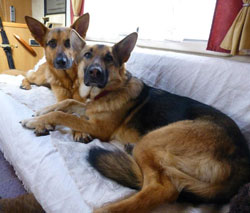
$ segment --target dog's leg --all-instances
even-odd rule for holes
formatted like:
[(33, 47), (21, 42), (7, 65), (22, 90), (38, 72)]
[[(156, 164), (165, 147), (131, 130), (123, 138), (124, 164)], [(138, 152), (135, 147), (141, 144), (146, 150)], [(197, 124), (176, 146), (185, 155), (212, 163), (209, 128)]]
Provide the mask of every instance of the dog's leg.
[[(95, 136), (97, 131), (98, 131), (95, 125), (88, 120), (83, 117), (78, 117), (74, 115), (58, 111), (54, 112), (51, 112), (47, 114), (41, 116), (28, 119), (24, 120), (20, 122), (24, 127), (31, 129), (35, 129), (35, 133), (39, 136), (42, 134), (43, 135), (46, 131), (46, 133), (51, 130), (54, 126), (58, 125), (62, 125), (71, 128), (72, 130), (82, 132)], [(101, 128), (99, 131), (101, 132)]]
[(143, 187), (141, 191), (134, 195), (128, 198), (109, 205), (103, 207), (94, 211), (94, 213), (148, 213), (156, 206), (162, 203), (167, 202), (172, 202), (176, 200), (178, 196), (178, 192), (175, 187), (167, 176), (161, 174), (156, 170), (145, 165), (142, 169), (144, 176)]
[(61, 111), (69, 113), (75, 113), (79, 116), (83, 116), (85, 113), (85, 108), (86, 104), (80, 102), (73, 99), (67, 99), (58, 103), (44, 108), (36, 112), (34, 116), (40, 116), (46, 114), (50, 112), (57, 111)]
[(39, 86), (43, 85), (47, 85), (48, 83), (46, 79), (45, 72), (46, 72), (46, 68), (47, 66), (45, 62), (44, 64), (40, 65), (37, 71), (35, 72), (28, 72), (27, 71), (26, 76), (23, 80), (20, 86), (21, 89), (25, 89), (27, 90), (31, 89), (31, 84), (34, 84)]
[[(50, 112), (57, 111), (62, 111), (68, 113), (73, 113), (78, 115), (76, 116), (84, 116), (85, 114), (85, 104), (77, 101), (73, 99), (67, 99), (51, 106), (49, 106), (35, 113), (35, 116), (39, 116), (44, 115)], [(92, 141), (93, 139), (90, 135), (83, 132), (75, 131), (73, 131), (73, 137), (74, 141), (84, 143), (88, 143)], [(48, 131), (44, 131), (47, 133), (48, 133)]]

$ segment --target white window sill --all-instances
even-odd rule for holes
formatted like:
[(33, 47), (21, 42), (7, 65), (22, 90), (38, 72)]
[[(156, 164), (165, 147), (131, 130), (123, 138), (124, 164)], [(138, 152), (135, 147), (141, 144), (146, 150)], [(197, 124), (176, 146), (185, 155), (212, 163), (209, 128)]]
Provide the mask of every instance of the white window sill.
[[(163, 50), (173, 51), (198, 54), (203, 54), (221, 56), (229, 56), (229, 54), (225, 53), (219, 53), (211, 51), (206, 50), (207, 42), (205, 41), (185, 41), (181, 42), (175, 41), (156, 41), (148, 40), (138, 39), (137, 44), (136, 44), (138, 47), (154, 49)], [(87, 40), (92, 41), (114, 43), (120, 40), (125, 37), (125, 35), (120, 37), (109, 39), (105, 38), (101, 38), (88, 37), (87, 35)]]
[[(138, 39), (136, 46), (138, 47), (145, 48), (160, 50), (172, 51), (176, 52), (180, 52), (189, 54), (193, 54), (204, 55), (215, 57), (223, 57), (227, 59), (232, 60), (246, 62), (250, 63), (250, 56), (233, 56), (227, 53), (223, 53), (206, 50), (207, 46), (207, 41), (189, 41), (191, 40), (181, 42), (173, 41), (158, 41), (146, 40)], [(125, 36), (114, 39), (100, 38), (87, 37), (86, 41), (101, 42), (112, 44), (124, 38)]]
[(140, 40), (137, 42), (137, 46), (142, 47), (152, 48), (156, 49), (173, 51), (180, 52), (198, 54), (220, 56), (227, 56), (230, 54), (224, 53), (220, 53), (206, 50), (207, 44), (207, 42), (205, 41), (185, 41), (181, 42), (169, 41), (148, 41)]

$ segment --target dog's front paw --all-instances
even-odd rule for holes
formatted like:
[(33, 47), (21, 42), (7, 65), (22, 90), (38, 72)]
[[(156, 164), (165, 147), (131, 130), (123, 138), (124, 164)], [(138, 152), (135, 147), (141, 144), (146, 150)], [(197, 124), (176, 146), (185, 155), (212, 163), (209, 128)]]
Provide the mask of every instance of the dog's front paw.
[(21, 121), (20, 123), (21, 123), (23, 127), (30, 129), (35, 129), (34, 134), (35, 132), (36, 136), (41, 136), (50, 134), (49, 133), (49, 132), (54, 130), (54, 126), (50, 124), (40, 121), (39, 118), (29, 118), (31, 119), (26, 119)]
[(86, 144), (92, 141), (93, 140), (91, 136), (88, 134), (82, 132), (74, 131), (73, 134), (73, 138), (75, 142), (77, 142), (86, 143)]
[(26, 90), (30, 90), (31, 88), (31, 86), (28, 80), (25, 78), (24, 80), (23, 78), (22, 84), (21, 82), (20, 88)]
[(30, 129), (35, 129), (38, 125), (39, 123), (37, 118), (28, 118), (30, 119), (25, 119), (21, 121), (20, 122), (23, 127)]
[(50, 134), (50, 131), (54, 131), (55, 127), (54, 129), (54, 126), (50, 125), (46, 125), (43, 127), (39, 127), (35, 128), (35, 131), (34, 132), (36, 136), (45, 136)]

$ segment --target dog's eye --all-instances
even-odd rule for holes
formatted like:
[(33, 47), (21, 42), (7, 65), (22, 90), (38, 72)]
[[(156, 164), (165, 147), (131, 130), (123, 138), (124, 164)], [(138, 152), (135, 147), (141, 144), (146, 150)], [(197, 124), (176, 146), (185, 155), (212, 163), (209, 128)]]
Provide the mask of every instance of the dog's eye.
[(105, 61), (108, 62), (112, 62), (113, 61), (113, 57), (109, 54), (106, 54), (104, 58)]
[(90, 52), (86, 52), (84, 55), (85, 58), (90, 59), (92, 57), (92, 53)]
[(70, 48), (70, 40), (68, 38), (66, 41), (65, 39), (64, 45), (66, 48)]
[(52, 48), (54, 48), (58, 45), (57, 44), (55, 39), (50, 40), (47, 44), (48, 45)]

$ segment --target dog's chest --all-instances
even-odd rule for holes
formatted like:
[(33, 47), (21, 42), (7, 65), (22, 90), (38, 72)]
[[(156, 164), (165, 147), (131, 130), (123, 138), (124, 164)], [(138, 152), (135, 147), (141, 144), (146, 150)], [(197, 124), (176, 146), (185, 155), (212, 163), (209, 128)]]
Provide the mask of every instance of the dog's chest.
[(66, 70), (59, 70), (53, 69), (55, 70), (50, 70), (48, 74), (48, 80), (50, 84), (56, 85), (64, 88), (70, 90), (74, 90), (75, 83), (77, 76), (76, 71), (73, 67), (72, 69)]

